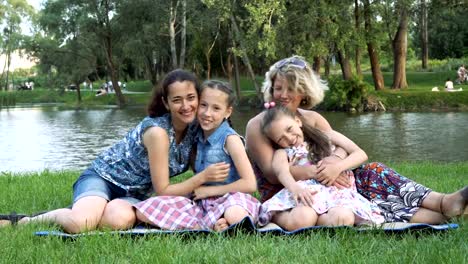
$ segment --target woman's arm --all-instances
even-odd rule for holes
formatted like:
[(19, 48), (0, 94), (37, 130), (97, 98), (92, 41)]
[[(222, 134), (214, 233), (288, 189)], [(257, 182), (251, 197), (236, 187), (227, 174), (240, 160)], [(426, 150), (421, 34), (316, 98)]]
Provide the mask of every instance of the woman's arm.
[[(278, 184), (279, 182), (275, 174), (272, 169), (272, 165), (274, 149), (271, 144), (271, 143), (261, 131), (261, 121), (264, 114), (260, 113), (248, 122), (246, 128), (246, 147), (250, 157), (256, 164), (262, 172), (265, 178), (272, 184)], [(299, 110), (303, 118), (309, 125), (317, 128), (324, 132), (327, 132), (332, 130), (327, 120), (322, 116), (316, 112), (307, 110)], [(290, 166), (290, 172), (293, 176), (295, 180), (304, 180), (318, 177), (317, 176), (316, 166)], [(342, 150), (337, 150), (340, 156), (346, 156), (346, 153)]]
[(234, 163), (236, 169), (240, 177), (240, 179), (234, 182), (225, 185), (211, 186), (202, 186), (198, 188), (194, 191), (195, 199), (202, 199), (207, 197), (218, 196), (223, 195), (230, 192), (235, 192), (252, 193), (256, 191), (256, 179), (250, 162), (247, 155), (242, 141), (240, 137), (236, 135), (231, 135), (227, 137), (225, 146), (226, 150), (230, 155)]
[(223, 180), (227, 177), (229, 170), (229, 164), (221, 163), (214, 164), (201, 172), (180, 183), (174, 184), (170, 184), (169, 175), (169, 138), (167, 132), (163, 129), (159, 127), (152, 127), (147, 129), (143, 135), (143, 143), (148, 152), (148, 157), (150, 166), (150, 170), (153, 187), (157, 195), (163, 195), (184, 196), (189, 194), (196, 188), (208, 181), (219, 181)]
[(271, 143), (261, 131), (261, 121), (264, 114), (260, 113), (248, 122), (246, 128), (246, 133), (245, 137), (246, 141), (246, 148), (249, 154), (249, 156), (255, 163), (259, 168), (263, 174), (263, 175), (270, 183), (275, 184), (279, 183), (272, 169), (272, 162), (274, 150)]
[(318, 167), (318, 175), (317, 180), (324, 184), (329, 185), (333, 184), (337, 177), (344, 171), (358, 166), (367, 160), (368, 158), (365, 152), (356, 144), (351, 140), (342, 134), (336, 131), (331, 131), (326, 134), (330, 139), (333, 144), (342, 148), (349, 154), (346, 158), (340, 159), (336, 162), (331, 163), (324, 161), (319, 162)]

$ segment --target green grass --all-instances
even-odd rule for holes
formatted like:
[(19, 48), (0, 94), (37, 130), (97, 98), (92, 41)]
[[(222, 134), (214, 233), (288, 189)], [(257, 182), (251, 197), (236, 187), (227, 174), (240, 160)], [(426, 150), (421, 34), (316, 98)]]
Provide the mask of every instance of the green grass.
[[(172, 263), (189, 263), (193, 262), (212, 263), (226, 262), (243, 263), (373, 263), (468, 263), (468, 244), (466, 240), (468, 233), (468, 221), (456, 220), (460, 225), (459, 229), (434, 234), (414, 232), (397, 235), (389, 235), (382, 233), (358, 233), (351, 230), (321, 231), (288, 237), (280, 236), (248, 234), (241, 231), (232, 236), (214, 234), (191, 237), (182, 235), (160, 235), (132, 238), (106, 234), (102, 236), (91, 236), (79, 238), (75, 241), (67, 241), (54, 237), (34, 237), (33, 232), (53, 228), (45, 224), (0, 228), (0, 263), (56, 263), (66, 261), (70, 263), (135, 263), (139, 262)], [(58, 172), (44, 171), (37, 173), (10, 174), (4, 172), (0, 177), (0, 204), (1, 212), (9, 212), (15, 210), (22, 213), (30, 213), (42, 210), (68, 206), (71, 200), (72, 184), (80, 172), (72, 171)], [(450, 192), (467, 185), (468, 161), (456, 163), (407, 163), (389, 164), (403, 174), (437, 191)], [(177, 180), (189, 177), (189, 172)]]

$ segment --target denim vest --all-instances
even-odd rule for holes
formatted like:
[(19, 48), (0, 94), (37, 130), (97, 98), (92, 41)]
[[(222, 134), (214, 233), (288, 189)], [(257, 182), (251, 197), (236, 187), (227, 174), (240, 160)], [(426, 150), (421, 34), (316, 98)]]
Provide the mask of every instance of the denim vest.
[(224, 121), (208, 138), (205, 142), (202, 129), (199, 131), (196, 138), (197, 142), (197, 152), (195, 162), (195, 172), (197, 173), (202, 171), (210, 165), (215, 163), (224, 162), (230, 164), (230, 169), (228, 178), (223, 182), (213, 182), (205, 183), (205, 185), (225, 185), (236, 181), (240, 178), (233, 161), (230, 155), (226, 152), (225, 147), (226, 140), (228, 136), (233, 135), (239, 135), (235, 130), (231, 128), (227, 121)]
[(182, 141), (178, 145), (176, 142), (174, 129), (172, 125), (170, 114), (166, 114), (160, 117), (146, 117), (120, 141), (102, 153), (93, 161), (92, 166), (101, 177), (122, 188), (140, 199), (149, 197), (153, 190), (151, 179), (147, 148), (143, 144), (143, 135), (146, 130), (151, 127), (160, 127), (167, 131), (169, 138), (169, 175), (172, 177), (186, 171), (188, 168), (192, 146), (195, 142), (195, 138), (198, 125), (194, 122), (188, 126), (187, 133)]

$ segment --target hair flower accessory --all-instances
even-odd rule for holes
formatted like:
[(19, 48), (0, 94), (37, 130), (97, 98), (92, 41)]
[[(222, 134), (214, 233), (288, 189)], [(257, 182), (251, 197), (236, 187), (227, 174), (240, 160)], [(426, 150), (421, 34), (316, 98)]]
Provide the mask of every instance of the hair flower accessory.
[(275, 107), (276, 103), (275, 105), (275, 102), (271, 101), (273, 102), (265, 102), (264, 105), (265, 109), (269, 109)]

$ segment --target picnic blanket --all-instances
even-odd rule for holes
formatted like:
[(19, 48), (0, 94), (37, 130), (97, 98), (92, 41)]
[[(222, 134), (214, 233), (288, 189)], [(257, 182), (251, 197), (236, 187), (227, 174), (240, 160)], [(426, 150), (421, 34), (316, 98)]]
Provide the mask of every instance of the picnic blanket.
[[(357, 232), (384, 232), (389, 234), (410, 232), (414, 231), (421, 232), (442, 232), (459, 228), (458, 224), (453, 223), (438, 225), (432, 225), (420, 223), (404, 223), (400, 222), (392, 223), (387, 223), (377, 226), (359, 226), (355, 227), (343, 226), (334, 227), (320, 226), (314, 226), (291, 231), (287, 231), (275, 224), (271, 223), (261, 228), (256, 227), (256, 226), (248, 216), (238, 223), (230, 226), (225, 230), (219, 233), (233, 234), (240, 230), (250, 233), (281, 235), (291, 235), (304, 234), (321, 230), (333, 230), (346, 229), (353, 230)], [(126, 230), (104, 232), (102, 231), (93, 231), (85, 233), (75, 234), (70, 234), (57, 230), (48, 230), (35, 232), (35, 236), (55, 236), (64, 238), (75, 239), (84, 236), (94, 235), (115, 234), (126, 236), (139, 236), (152, 235), (173, 234), (196, 235), (206, 235), (219, 232), (208, 230), (178, 230), (174, 231), (157, 229), (158, 228), (150, 228), (146, 226), (138, 226), (132, 229)]]

